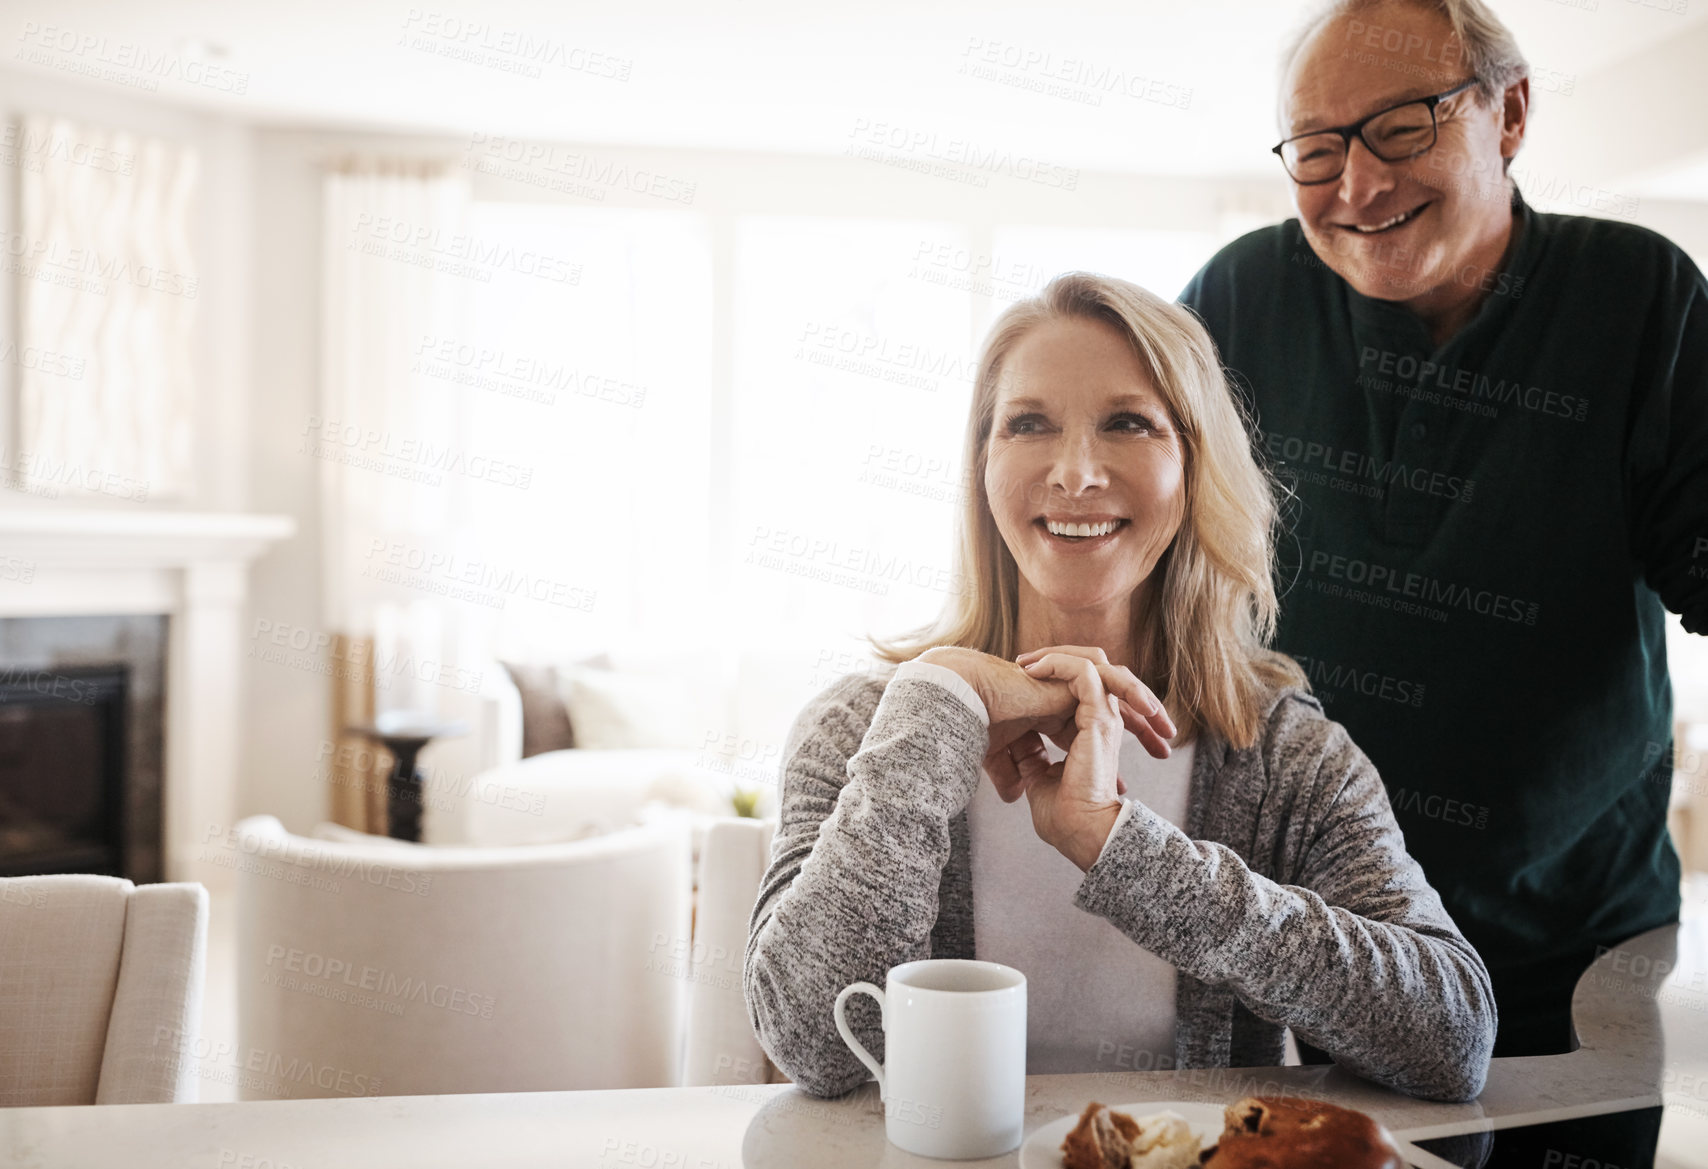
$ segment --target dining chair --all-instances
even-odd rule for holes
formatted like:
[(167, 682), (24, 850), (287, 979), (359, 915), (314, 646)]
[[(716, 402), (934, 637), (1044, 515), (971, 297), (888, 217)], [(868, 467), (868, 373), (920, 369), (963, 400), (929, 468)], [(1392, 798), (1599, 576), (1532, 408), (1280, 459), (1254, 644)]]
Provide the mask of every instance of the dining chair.
[(245, 1099), (653, 1087), (679, 1084), (686, 964), (690, 919), (689, 843), (685, 824), (666, 821), (577, 842), (491, 848), (406, 844), (390, 840), (316, 839), (289, 834), (274, 817), (260, 815), (238, 824), (233, 844), (246, 855), (237, 868), (239, 1045), (252, 1075), (239, 1086)]
[(209, 903), (206, 888), (195, 883), (134, 884), (118, 877), (74, 874), (0, 878), (0, 1107), (194, 1102), (198, 1095), (197, 1052), (205, 972)]
[(754, 1035), (741, 985), (742, 962), (747, 952), (747, 927), (771, 851), (771, 838), (777, 828), (777, 821), (730, 818), (712, 822), (700, 847), (700, 883), (694, 918), (693, 970), (688, 985), (688, 1038), (683, 1060), (683, 1083), (695, 1087), (718, 1084), (764, 1084), (768, 1073), (764, 1049)]

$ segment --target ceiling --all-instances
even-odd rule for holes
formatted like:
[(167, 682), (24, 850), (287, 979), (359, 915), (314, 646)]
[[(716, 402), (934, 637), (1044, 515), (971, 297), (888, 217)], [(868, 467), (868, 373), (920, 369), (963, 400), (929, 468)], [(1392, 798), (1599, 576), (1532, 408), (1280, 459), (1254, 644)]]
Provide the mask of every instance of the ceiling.
[[(7, 66), (71, 79), (104, 69), (108, 85), (155, 79), (159, 95), (259, 123), (478, 132), (552, 140), (835, 154), (872, 135), (913, 142), (922, 153), (955, 149), (1010, 150), (1063, 166), (1129, 172), (1208, 175), (1271, 174), (1277, 48), (1306, 7), (1297, 0), (1201, 0), (1196, 4), (1095, 0), (1061, 5), (877, 0), (856, 6), (737, 0), (716, 6), (673, 0), (607, 5), (521, 0), (415, 0), (291, 0), (290, 4), (178, 0), (0, 0), (0, 28), (12, 29)], [(1535, 101), (1582, 109), (1593, 78), (1663, 52), (1683, 35), (1708, 30), (1708, 5), (1677, 0), (1495, 0), (1534, 65), (1556, 80)], [(1708, 197), (1708, 172), (1681, 154), (1676, 172), (1648, 157), (1641, 174), (1675, 197)], [(163, 73), (135, 63), (139, 52), (170, 62)]]

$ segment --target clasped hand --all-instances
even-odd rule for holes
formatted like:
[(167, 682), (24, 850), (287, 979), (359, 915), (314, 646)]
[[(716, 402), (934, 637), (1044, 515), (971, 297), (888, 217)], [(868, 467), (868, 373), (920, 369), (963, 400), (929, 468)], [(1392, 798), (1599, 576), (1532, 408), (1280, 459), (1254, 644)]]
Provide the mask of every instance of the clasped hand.
[[(1117, 775), (1122, 728), (1131, 730), (1152, 757), (1167, 758), (1176, 728), (1156, 695), (1124, 666), (1111, 665), (1099, 647), (1053, 646), (1028, 652), (1012, 663), (972, 649), (937, 646), (919, 659), (951, 668), (967, 680), (984, 702), (989, 718), (989, 747), (983, 764), (1002, 800), (1011, 803), (1026, 795), (1037, 835), (1086, 870), (1094, 863), (1119, 811), (1124, 784)], [(1063, 761), (1050, 764), (1043, 742), (1044, 735), (1068, 753)]]

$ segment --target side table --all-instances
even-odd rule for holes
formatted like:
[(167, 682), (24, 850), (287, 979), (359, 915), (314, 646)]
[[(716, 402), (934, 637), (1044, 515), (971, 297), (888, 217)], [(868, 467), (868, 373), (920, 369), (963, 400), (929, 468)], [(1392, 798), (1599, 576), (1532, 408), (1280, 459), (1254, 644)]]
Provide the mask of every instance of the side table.
[(427, 744), (436, 738), (459, 736), (468, 733), (466, 724), (456, 721), (440, 720), (430, 715), (400, 711), (381, 714), (370, 723), (349, 725), (346, 729), (383, 745), (395, 760), (387, 784), (387, 836), (416, 843), (421, 840), (421, 818), (424, 795), (424, 780), (416, 765), (417, 757)]

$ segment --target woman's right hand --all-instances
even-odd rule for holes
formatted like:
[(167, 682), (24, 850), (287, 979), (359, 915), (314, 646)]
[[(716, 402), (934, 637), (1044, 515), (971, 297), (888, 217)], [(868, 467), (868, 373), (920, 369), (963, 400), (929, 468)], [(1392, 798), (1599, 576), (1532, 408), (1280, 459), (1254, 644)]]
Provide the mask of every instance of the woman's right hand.
[[(1065, 686), (1052, 679), (1037, 679), (1027, 674), (1020, 664), (965, 647), (937, 646), (920, 655), (919, 661), (947, 667), (963, 677), (984, 702), (991, 725), (991, 740), (994, 746), (999, 741), (998, 728), (1003, 726), (1006, 736), (1000, 739), (1004, 747), (1025, 730), (1039, 729), (1049, 733), (1045, 723), (1072, 724), (1077, 702)], [(1027, 724), (1010, 729), (1012, 723)]]
[[(939, 646), (926, 651), (918, 660), (950, 668), (968, 682), (984, 703), (989, 721), (989, 745), (983, 766), (1003, 800), (1012, 803), (1025, 793), (1027, 781), (1016, 761), (1045, 756), (1041, 735), (1049, 737), (1061, 750), (1072, 752), (1079, 701), (1064, 680), (1033, 677), (1021, 664), (1053, 651), (1074, 654), (1091, 659), (1109, 692), (1118, 696), (1116, 708), (1126, 729), (1137, 736), (1149, 754), (1164, 759), (1169, 753), (1167, 744), (1177, 731), (1161, 701), (1126, 668), (1110, 665), (1101, 649), (1072, 646), (1051, 647), (1031, 651), (1012, 662), (967, 647)], [(1125, 782), (1117, 777), (1118, 793), (1125, 794)]]
[(968, 682), (984, 703), (989, 721), (989, 745), (983, 766), (1004, 801), (1012, 803), (1024, 793), (1024, 781), (1009, 748), (1024, 752), (1042, 748), (1036, 737), (1040, 732), (1065, 749), (1072, 742), (1078, 701), (1064, 680), (1033, 678), (1018, 664), (966, 647), (940, 646), (926, 651), (918, 660), (952, 669)]

